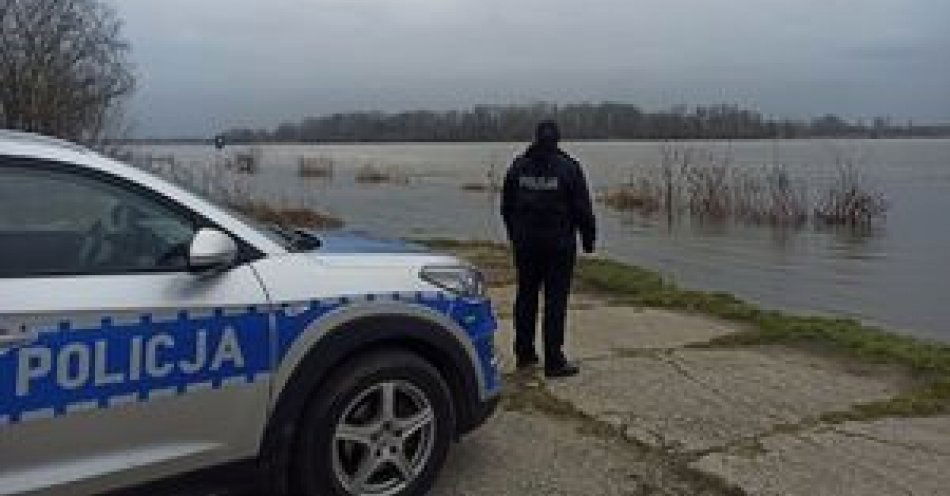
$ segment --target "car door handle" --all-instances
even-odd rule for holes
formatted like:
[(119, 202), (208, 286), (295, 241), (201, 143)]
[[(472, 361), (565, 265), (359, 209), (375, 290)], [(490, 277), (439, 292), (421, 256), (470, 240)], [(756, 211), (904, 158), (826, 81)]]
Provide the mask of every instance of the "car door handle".
[(0, 328), (0, 346), (7, 346), (23, 344), (33, 341), (35, 338), (34, 334), (26, 333), (12, 332), (8, 329)]

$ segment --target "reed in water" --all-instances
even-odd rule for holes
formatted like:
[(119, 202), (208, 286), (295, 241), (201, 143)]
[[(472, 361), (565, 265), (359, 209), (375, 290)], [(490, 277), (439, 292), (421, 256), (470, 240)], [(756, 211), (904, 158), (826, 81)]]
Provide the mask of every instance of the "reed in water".
[(664, 147), (659, 167), (642, 168), (632, 172), (626, 183), (603, 190), (598, 199), (608, 207), (622, 211), (636, 211), (646, 214), (667, 213), (670, 217), (687, 214), (696, 218), (717, 221), (729, 221), (780, 226), (803, 226), (811, 220), (825, 223), (854, 225), (867, 224), (884, 217), (888, 208), (888, 203), (884, 194), (874, 189), (855, 166), (838, 161), (838, 176), (817, 195), (810, 194), (815, 188), (803, 179), (792, 175), (784, 165), (779, 164), (756, 167), (735, 167), (728, 158), (716, 158), (708, 154), (704, 156), (692, 150)]

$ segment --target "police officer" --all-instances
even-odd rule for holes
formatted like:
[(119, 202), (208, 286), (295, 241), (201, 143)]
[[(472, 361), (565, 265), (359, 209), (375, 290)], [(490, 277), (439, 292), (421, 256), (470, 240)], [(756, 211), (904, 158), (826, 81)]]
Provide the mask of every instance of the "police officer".
[(534, 346), (539, 292), (544, 289), (543, 343), (545, 376), (550, 377), (572, 376), (578, 373), (577, 366), (567, 361), (562, 349), (568, 296), (576, 257), (578, 232), (585, 253), (593, 253), (595, 238), (595, 221), (587, 182), (579, 163), (558, 148), (560, 132), (556, 122), (546, 121), (537, 125), (534, 141), (524, 154), (515, 159), (508, 171), (504, 182), (501, 211), (509, 239), (513, 246), (518, 285), (514, 311), (516, 334), (514, 349), (518, 369), (536, 365), (539, 360)]

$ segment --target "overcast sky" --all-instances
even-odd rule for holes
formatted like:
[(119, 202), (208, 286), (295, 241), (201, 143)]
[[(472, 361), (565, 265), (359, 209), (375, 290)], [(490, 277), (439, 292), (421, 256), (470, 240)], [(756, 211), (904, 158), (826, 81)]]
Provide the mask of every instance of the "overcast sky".
[(338, 111), (460, 108), (480, 103), (523, 103), (541, 100), (565, 102), (618, 100), (655, 108), (673, 105), (726, 102), (752, 106), (769, 115), (798, 117), (830, 111), (852, 117), (884, 115), (928, 121), (950, 121), (950, 1), (940, 0), (114, 0), (133, 48), (139, 84), (129, 112), (136, 136), (204, 135), (235, 126), (269, 127), (281, 121)]

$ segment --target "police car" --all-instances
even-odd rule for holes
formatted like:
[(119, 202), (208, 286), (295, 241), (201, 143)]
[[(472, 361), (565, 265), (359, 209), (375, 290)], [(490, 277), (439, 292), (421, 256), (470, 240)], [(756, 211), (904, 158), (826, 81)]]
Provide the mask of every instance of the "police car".
[(3, 131), (0, 135), (0, 494), (91, 494), (133, 486), (211, 467), (252, 464), (266, 494), (398, 495), (423, 493), (431, 486), (453, 441), (482, 423), (493, 412), (501, 385), (493, 345), (495, 322), (480, 273), (456, 259), (400, 243), (343, 235), (330, 236), (257, 225), (175, 185), (73, 144), (31, 134)]

